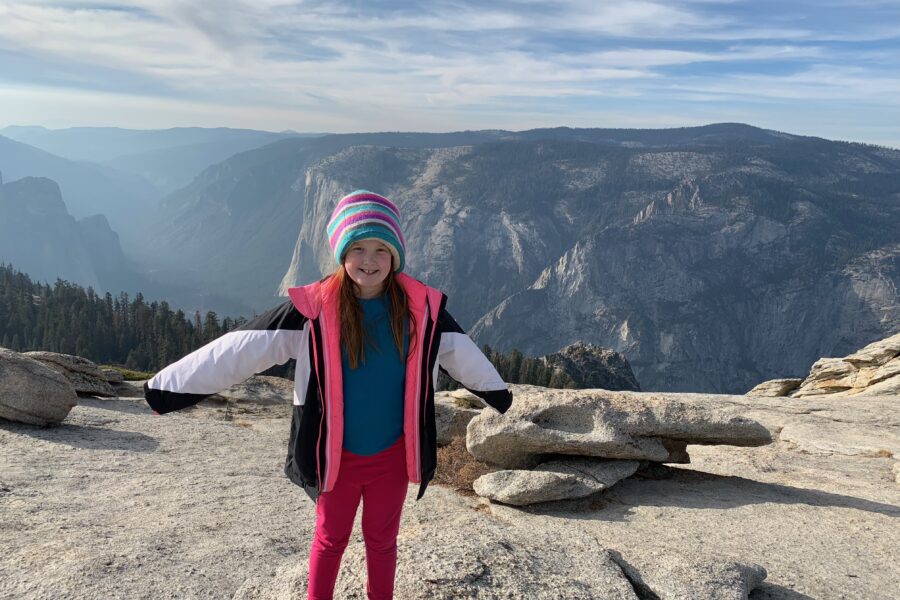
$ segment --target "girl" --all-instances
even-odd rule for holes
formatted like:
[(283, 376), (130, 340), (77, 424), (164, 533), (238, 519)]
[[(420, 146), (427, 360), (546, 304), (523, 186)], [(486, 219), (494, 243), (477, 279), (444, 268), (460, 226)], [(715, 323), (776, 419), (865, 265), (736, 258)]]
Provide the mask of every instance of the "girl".
[(404, 274), (405, 246), (398, 209), (388, 198), (360, 189), (338, 201), (326, 230), (337, 265), (333, 274), (317, 282), (289, 290), (289, 300), (165, 368), (145, 384), (145, 398), (158, 415), (182, 409), (274, 365), (297, 358), (291, 428), (284, 473), (315, 501), (317, 517), (309, 564), (309, 599), (331, 599), (344, 549), (348, 542), (358, 505), (362, 499), (362, 528), (366, 551), (368, 599), (392, 599), (397, 552), (396, 541), (408, 482), (420, 484), (416, 500), (422, 497), (436, 467), (436, 431), (433, 394), (439, 367), (497, 410), (505, 413), (513, 398), (495, 369), (445, 309), (446, 295)]

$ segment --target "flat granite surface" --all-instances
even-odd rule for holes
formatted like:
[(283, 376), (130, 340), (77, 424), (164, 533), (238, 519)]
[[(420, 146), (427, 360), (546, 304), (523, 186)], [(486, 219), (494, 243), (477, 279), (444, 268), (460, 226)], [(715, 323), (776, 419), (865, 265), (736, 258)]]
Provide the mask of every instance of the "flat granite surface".
[[(152, 414), (141, 399), (81, 399), (62, 425), (44, 428), (0, 420), (0, 598), (32, 599), (57, 598), (229, 598), (294, 571), (302, 579), (314, 527), (314, 504), (282, 474), (289, 427), (289, 407), (244, 405), (225, 414), (222, 405), (204, 403), (194, 409), (160, 417)], [(575, 561), (597, 554), (597, 547), (613, 550), (638, 568), (661, 555), (726, 557), (766, 567), (768, 579), (749, 596), (753, 599), (895, 599), (900, 587), (900, 488), (894, 476), (900, 419), (900, 396), (859, 398), (831, 396), (797, 399), (665, 393), (687, 401), (716, 403), (759, 421), (772, 431), (776, 443), (763, 447), (689, 446), (692, 464), (656, 468), (651, 475), (631, 478), (600, 494), (584, 499), (515, 509), (432, 485), (422, 500), (415, 501), (416, 486), (410, 486), (400, 537), (400, 563), (416, 559), (404, 554), (405, 541), (425, 527), (439, 528), (448, 523), (478, 523), (467, 534), (476, 545), (483, 530), (501, 531), (512, 540), (541, 539), (548, 569), (557, 553)], [(362, 598), (361, 537), (357, 524), (346, 561), (337, 598)], [(299, 580), (294, 595), (245, 597), (304, 597)], [(496, 598), (518, 597), (497, 589)], [(399, 584), (408, 571), (398, 569)], [(538, 571), (523, 577), (540, 578)]]

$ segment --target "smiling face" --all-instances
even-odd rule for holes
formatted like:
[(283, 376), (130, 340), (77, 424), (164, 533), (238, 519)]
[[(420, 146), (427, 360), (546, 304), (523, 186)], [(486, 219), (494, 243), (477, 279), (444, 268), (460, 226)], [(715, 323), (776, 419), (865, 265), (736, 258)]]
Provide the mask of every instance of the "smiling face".
[(381, 294), (386, 280), (392, 268), (392, 255), (387, 245), (375, 239), (357, 241), (352, 244), (345, 255), (343, 265), (350, 278), (360, 287), (360, 298), (372, 298)]

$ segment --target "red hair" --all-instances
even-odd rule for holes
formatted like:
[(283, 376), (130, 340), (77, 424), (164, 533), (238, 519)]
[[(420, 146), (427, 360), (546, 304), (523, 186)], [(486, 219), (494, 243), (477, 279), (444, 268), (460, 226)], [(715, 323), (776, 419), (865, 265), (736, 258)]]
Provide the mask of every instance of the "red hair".
[[(358, 299), (360, 291), (358, 284), (348, 275), (343, 265), (340, 265), (327, 281), (328, 285), (337, 285), (339, 290), (339, 313), (341, 325), (341, 345), (347, 351), (350, 367), (355, 370), (361, 363), (365, 364), (365, 345), (368, 340), (363, 323), (362, 307)], [(393, 338), (399, 354), (403, 357), (404, 335), (408, 333), (412, 344), (414, 339), (413, 331), (406, 332), (407, 324), (411, 324), (408, 300), (405, 292), (396, 279), (392, 270), (384, 281), (382, 292), (387, 295), (389, 303), (389, 316)]]

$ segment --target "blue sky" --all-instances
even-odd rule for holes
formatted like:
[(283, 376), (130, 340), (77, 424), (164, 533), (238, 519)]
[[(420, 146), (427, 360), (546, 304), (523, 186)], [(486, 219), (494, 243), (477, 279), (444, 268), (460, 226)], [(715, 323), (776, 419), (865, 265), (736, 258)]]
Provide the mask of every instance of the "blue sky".
[(0, 0), (0, 127), (13, 124), (58, 127), (101, 125), (143, 128), (182, 126), (223, 126), (316, 132), (408, 130), (521, 129), (550, 126), (595, 127), (671, 127), (735, 121), (788, 132), (900, 147), (900, 0), (819, 0), (814, 2), (713, 0), (628, 1), (576, 0), (455, 1), (451, 2), (218, 0), (34, 1)]

